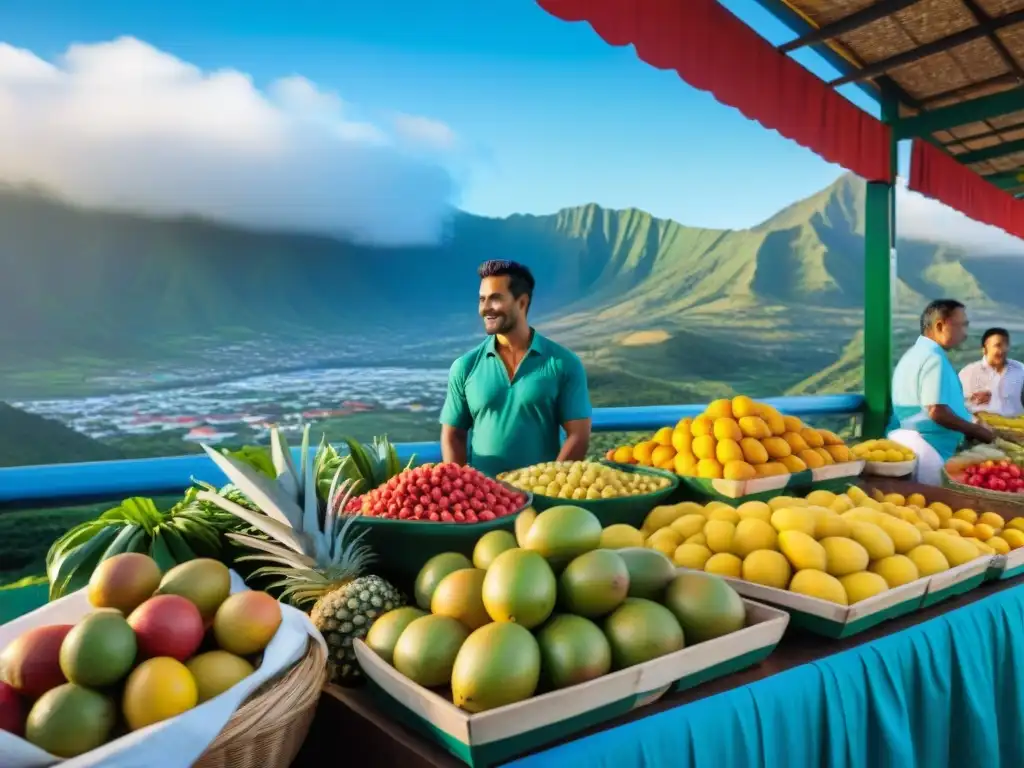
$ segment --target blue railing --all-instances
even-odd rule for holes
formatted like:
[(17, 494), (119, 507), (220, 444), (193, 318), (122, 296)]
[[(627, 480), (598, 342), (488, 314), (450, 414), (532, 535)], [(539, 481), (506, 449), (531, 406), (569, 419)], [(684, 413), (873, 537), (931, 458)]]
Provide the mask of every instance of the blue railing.
[[(17, 508), (67, 506), (98, 501), (117, 500), (135, 495), (153, 496), (179, 493), (190, 484), (192, 478), (220, 485), (225, 478), (207, 456), (201, 454), (160, 458), (0, 468), (0, 508)], [(627, 431), (632, 432), (654, 431), (687, 416), (696, 416), (704, 410), (705, 405), (599, 408), (592, 414), (595, 432)], [(853, 415), (863, 412), (864, 401), (863, 395), (831, 395), (815, 397), (770, 398), (763, 401), (772, 404), (782, 412), (804, 418)], [(398, 450), (404, 461), (414, 454), (419, 462), (440, 461), (440, 445), (435, 442), (398, 444)]]

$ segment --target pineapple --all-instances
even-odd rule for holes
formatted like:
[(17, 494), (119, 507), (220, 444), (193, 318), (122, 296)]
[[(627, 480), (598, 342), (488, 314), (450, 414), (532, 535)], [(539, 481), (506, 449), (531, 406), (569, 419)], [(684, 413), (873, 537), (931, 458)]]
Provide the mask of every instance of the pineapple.
[(329, 652), (328, 666), (331, 679), (346, 685), (362, 677), (354, 655), (353, 640), (365, 636), (376, 617), (405, 604), (405, 598), (394, 586), (375, 575), (363, 575), (376, 556), (362, 541), (364, 533), (351, 535), (356, 517), (341, 514), (358, 483), (342, 478), (343, 468), (339, 463), (325, 503), (321, 502), (314, 465), (321, 462), (308, 460), (308, 427), (303, 440), (301, 468), (297, 471), (284, 438), (276, 429), (271, 434), (272, 455), (278, 475), (276, 482), (247, 465), (204, 445), (204, 450), (228, 478), (232, 485), (259, 510), (254, 511), (218, 492), (201, 490), (197, 497), (239, 518), (265, 534), (267, 539), (240, 533), (227, 533), (228, 538), (258, 552), (238, 559), (264, 564), (253, 576), (274, 576), (279, 580), (271, 586), (282, 588), (281, 599), (303, 609), (312, 604), (311, 619), (326, 639)]

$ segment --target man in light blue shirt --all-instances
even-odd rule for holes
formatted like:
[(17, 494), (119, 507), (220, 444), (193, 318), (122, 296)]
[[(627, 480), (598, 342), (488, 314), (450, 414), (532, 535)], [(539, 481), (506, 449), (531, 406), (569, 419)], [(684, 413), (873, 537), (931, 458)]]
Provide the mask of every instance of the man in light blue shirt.
[(954, 300), (944, 299), (931, 302), (921, 316), (921, 335), (916, 342), (903, 356), (896, 367), (893, 379), (893, 425), (889, 437), (915, 450), (919, 458), (918, 481), (929, 484), (939, 484), (943, 464), (955, 454), (964, 437), (991, 443), (995, 435), (988, 427), (974, 423), (965, 403), (961, 382), (946, 353), (966, 341), (969, 324), (964, 305)]

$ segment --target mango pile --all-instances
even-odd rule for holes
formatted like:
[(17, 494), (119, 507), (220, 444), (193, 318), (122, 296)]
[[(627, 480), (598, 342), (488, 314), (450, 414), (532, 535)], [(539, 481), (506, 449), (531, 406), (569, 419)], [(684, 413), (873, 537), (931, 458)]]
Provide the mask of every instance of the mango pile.
[(537, 514), (528, 508), (516, 519), (516, 533), (496, 529), (479, 538), (471, 560), (456, 551), (438, 555), (425, 562), (415, 582), (416, 607), (399, 607), (374, 621), (366, 637), (366, 645), (401, 674), (420, 686), (450, 693), (453, 704), (473, 714), (526, 700), (538, 693), (570, 687), (742, 629), (747, 618), (743, 600), (726, 581), (712, 574), (679, 571), (665, 554), (643, 547), (602, 549), (602, 526), (596, 515), (578, 506), (562, 505)]
[(860, 487), (852, 486), (843, 494), (815, 490), (805, 498), (779, 496), (767, 502), (750, 501), (734, 507), (716, 500), (705, 505), (690, 502), (654, 508), (640, 530), (624, 525), (609, 526), (602, 532), (602, 547), (642, 546), (660, 551), (681, 566), (849, 605), (910, 582), (968, 562), (982, 555), (1005, 554), (1024, 545), (1024, 518), (1005, 522), (999, 514), (965, 509), (954, 511), (940, 501), (929, 504), (919, 493), (906, 498), (898, 494), (868, 496)]
[(500, 474), (498, 479), (522, 490), (530, 491), (536, 495), (575, 500), (598, 500), (651, 494), (668, 487), (670, 483), (667, 477), (628, 472), (591, 461), (557, 461), (538, 464)]
[(916, 460), (916, 454), (910, 449), (894, 441), (886, 439), (867, 440), (852, 447), (851, 452), (858, 459), (880, 463), (898, 463)]
[(650, 441), (621, 446), (609, 452), (608, 458), (621, 463), (631, 463), (671, 470), (680, 475), (713, 479), (744, 480), (795, 473), (854, 460), (844, 441), (831, 431), (809, 427), (796, 417), (783, 415), (773, 407), (744, 396), (713, 401), (702, 414), (694, 419), (684, 418), (674, 426), (661, 428)]

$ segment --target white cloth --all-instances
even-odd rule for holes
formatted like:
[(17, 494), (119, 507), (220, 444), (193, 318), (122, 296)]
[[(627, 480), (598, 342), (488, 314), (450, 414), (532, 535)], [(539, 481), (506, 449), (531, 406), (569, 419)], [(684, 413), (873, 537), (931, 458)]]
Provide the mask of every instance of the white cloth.
[[(1008, 417), (1018, 416), (1024, 414), (1024, 405), (1022, 405), (1022, 393), (1024, 393), (1024, 364), (1014, 360), (1008, 360), (1003, 372), (995, 371), (984, 358), (964, 367), (959, 375), (963, 387), (966, 406), (971, 413), (985, 412)], [(991, 401), (986, 404), (976, 404), (971, 402), (972, 395), (979, 392), (991, 392)]]
[(914, 477), (915, 481), (922, 484), (936, 486), (941, 485), (941, 471), (944, 465), (941, 455), (924, 439), (920, 432), (902, 429), (890, 432), (886, 437), (914, 451), (918, 459)]

